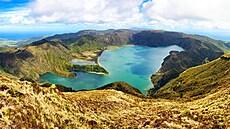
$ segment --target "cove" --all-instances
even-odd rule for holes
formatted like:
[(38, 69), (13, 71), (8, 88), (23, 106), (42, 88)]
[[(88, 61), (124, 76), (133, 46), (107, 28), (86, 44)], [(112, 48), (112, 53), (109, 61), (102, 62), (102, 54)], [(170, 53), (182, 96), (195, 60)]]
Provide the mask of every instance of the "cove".
[(123, 81), (137, 88), (144, 94), (145, 94), (147, 90), (153, 87), (152, 82), (151, 84), (150, 76), (157, 71), (160, 67), (163, 60), (169, 53), (169, 52), (173, 50), (178, 51), (182, 51), (183, 49), (177, 46), (173, 45), (174, 46), (162, 47), (158, 47), (136, 46), (126, 46), (118, 49), (112, 50), (105, 50), (99, 58), (98, 61), (100, 65), (106, 69), (109, 73), (109, 75), (103, 75), (78, 71), (77, 72), (77, 78), (65, 78), (49, 73), (43, 74), (38, 81), (40, 82), (44, 82), (48, 81), (54, 84), (61, 84), (72, 88), (75, 90), (84, 90), (95, 89), (104, 85), (114, 82), (119, 81)]

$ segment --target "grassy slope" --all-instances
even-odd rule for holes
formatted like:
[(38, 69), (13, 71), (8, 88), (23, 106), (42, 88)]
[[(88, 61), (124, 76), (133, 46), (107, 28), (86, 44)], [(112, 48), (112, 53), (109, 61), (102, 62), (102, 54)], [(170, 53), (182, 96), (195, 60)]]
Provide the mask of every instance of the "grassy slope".
[(230, 52), (230, 50), (227, 44), (228, 43), (223, 42), (225, 41), (215, 40), (213, 39), (205, 36), (197, 35), (185, 35), (183, 36), (188, 37), (204, 41), (205, 44), (210, 43), (214, 45), (224, 51), (224, 53), (226, 53)]
[(225, 128), (229, 126), (229, 108), (230, 96), (229, 85), (224, 85), (220, 86), (207, 95), (207, 97), (190, 102), (181, 102), (159, 99), (150, 99), (140, 98), (118, 91), (113, 90), (89, 91), (83, 91), (75, 93), (62, 93), (58, 91), (52, 86), (49, 88), (41, 88), (38, 84), (24, 81), (23, 82), (4, 76), (0, 75), (0, 96), (1, 100), (0, 107), (0, 128), (52, 128), (56, 127), (63, 128), (89, 128), (93, 127), (100, 128), (126, 128), (130, 127), (133, 128), (137, 127), (154, 128), (221, 128), (221, 127)]
[(0, 53), (0, 57), (2, 61), (0, 62), (1, 66), (6, 68), (7, 70), (6, 71), (10, 73), (19, 77), (25, 77), (34, 79), (38, 79), (39, 75), (48, 72), (56, 73), (56, 74), (64, 76), (69, 76), (70, 74), (67, 67), (72, 65), (68, 62), (73, 58), (71, 54), (68, 49), (65, 48), (65, 47), (58, 43), (52, 42), (40, 42), (40, 44), (33, 44), (29, 46), (22, 48), (16, 49), (8, 52), (2, 53)]
[(163, 87), (155, 93), (154, 92), (153, 97), (165, 98), (172, 99), (177, 99), (181, 97), (185, 99), (196, 99), (209, 92), (213, 89), (219, 86), (224, 85), (229, 86), (230, 84), (230, 57), (230, 53), (224, 55), (218, 59), (206, 64), (199, 66), (191, 68), (185, 71), (177, 78), (168, 83)]

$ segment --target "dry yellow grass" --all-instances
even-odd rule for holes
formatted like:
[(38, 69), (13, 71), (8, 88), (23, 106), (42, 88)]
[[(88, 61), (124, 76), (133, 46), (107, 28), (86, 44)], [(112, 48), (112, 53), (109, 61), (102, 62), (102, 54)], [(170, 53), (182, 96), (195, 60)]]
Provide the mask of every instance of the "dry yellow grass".
[(229, 113), (230, 95), (229, 86), (221, 86), (212, 91), (204, 98), (185, 103), (177, 101), (160, 99), (153, 99), (139, 98), (119, 91), (111, 90), (104, 90), (84, 91), (73, 93), (64, 93), (60, 92), (53, 86), (49, 88), (41, 88), (38, 84), (25, 81), (24, 82), (1, 75), (0, 76), (0, 128), (78, 128), (146, 128), (225, 128), (229, 127)]

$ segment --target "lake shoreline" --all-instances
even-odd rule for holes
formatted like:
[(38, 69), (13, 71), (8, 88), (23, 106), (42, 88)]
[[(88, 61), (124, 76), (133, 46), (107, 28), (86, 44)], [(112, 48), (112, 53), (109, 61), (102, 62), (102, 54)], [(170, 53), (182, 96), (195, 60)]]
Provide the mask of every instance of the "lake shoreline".
[[(102, 66), (99, 62), (99, 60), (98, 60), (104, 51), (109, 50), (115, 50), (120, 49), (127, 46), (137, 46), (139, 45), (126, 44), (128, 45), (118, 46), (109, 46), (107, 47), (103, 50), (98, 50), (91, 52), (93, 51), (89, 51), (88, 54), (87, 52), (88, 56), (93, 57), (95, 58), (90, 59), (86, 59), (82, 58), (78, 59), (78, 58), (72, 60), (71, 62), (73, 62), (75, 60), (81, 60), (81, 61), (86, 63), (88, 62), (92, 62), (96, 63), (93, 65), (97, 65), (105, 69), (104, 66)], [(106, 75), (110, 74), (109, 73), (109, 72), (110, 71), (106, 70), (108, 73), (108, 74), (106, 73), (101, 72), (89, 71), (84, 71), (86, 72), (97, 74)], [(81, 70), (83, 71), (85, 70)]]
[[(75, 69), (77, 74), (77, 79), (73, 79), (64, 78), (56, 76), (50, 74), (46, 75), (41, 79), (55, 83), (60, 84), (74, 88), (75, 90), (88, 89), (95, 89), (106, 84), (119, 81), (123, 81), (137, 88), (145, 95), (147, 94), (149, 89), (153, 88), (153, 84), (151, 80), (151, 75), (159, 70), (164, 58), (168, 55), (170, 51), (174, 50), (178, 50), (182, 49), (174, 45), (167, 47), (153, 47), (137, 45), (126, 45), (122, 46), (116, 47), (111, 47), (104, 50), (101, 54), (97, 56), (97, 65), (106, 69), (110, 74), (105, 74), (100, 72), (101, 71), (96, 72), (93, 70), (99, 70), (89, 67), (86, 69)], [(108, 76), (102, 76), (106, 75)]]

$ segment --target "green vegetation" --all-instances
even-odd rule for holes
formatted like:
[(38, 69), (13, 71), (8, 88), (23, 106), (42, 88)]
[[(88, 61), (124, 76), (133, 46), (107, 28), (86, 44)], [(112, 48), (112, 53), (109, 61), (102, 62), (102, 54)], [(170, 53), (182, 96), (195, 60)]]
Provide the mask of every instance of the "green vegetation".
[(7, 68), (7, 72), (16, 76), (19, 77), (32, 78), (30, 79), (36, 80), (38, 79), (40, 74), (43, 74), (47, 72), (51, 72), (62, 76), (69, 77), (73, 75), (68, 71), (68, 67), (72, 67), (69, 61), (73, 58), (71, 54), (68, 49), (65, 48), (65, 47), (58, 43), (52, 42), (48, 42), (44, 40), (45, 41), (36, 42), (33, 44), (29, 46), (22, 48), (15, 49), (7, 52), (0, 53), (0, 61), (1, 59), (0, 66), (3, 68)]
[(205, 36), (197, 35), (187, 35), (184, 37), (188, 37), (203, 41), (203, 44), (206, 44), (202, 46), (204, 46), (204, 47), (208, 48), (210, 47), (206, 47), (210, 44), (211, 44), (217, 47), (218, 48), (219, 48), (225, 53), (226, 53), (230, 52), (230, 46), (229, 48), (228, 43), (224, 42), (225, 41), (215, 40), (213, 39)]
[(152, 91), (155, 91), (162, 87), (172, 79), (173, 79), (179, 76), (180, 73), (191, 67), (197, 66), (205, 63), (206, 60), (207, 62), (207, 57), (210, 61), (214, 60), (223, 54), (224, 53), (218, 52), (214, 52), (210, 50), (204, 48), (200, 48), (202, 49), (196, 50), (197, 49), (187, 51), (179, 52), (174, 51), (170, 52), (170, 55), (165, 58), (161, 68), (160, 68), (158, 73), (153, 75), (152, 75), (151, 79), (155, 87)]
[(150, 93), (149, 95), (153, 97), (160, 98), (174, 99), (178, 99), (182, 98), (188, 100), (197, 99), (202, 97), (213, 90), (214, 89), (220, 86), (225, 86), (230, 85), (229, 81), (230, 79), (230, 53), (222, 56), (218, 59), (216, 60), (203, 65), (191, 68), (181, 73), (179, 77), (171, 81), (161, 88), (154, 93)]
[(105, 47), (100, 43), (102, 42), (97, 41), (97, 39), (96, 38), (92, 36), (89, 36), (85, 37), (83, 36), (79, 38), (76, 42), (71, 44), (70, 47), (73, 52), (81, 53), (85, 51), (93, 51), (102, 49)]
[(0, 52), (4, 51), (5, 48), (0, 47)]
[(0, 65), (0, 71), (2, 71), (7, 72), (8, 70), (8, 68), (6, 67), (1, 67)]
[(102, 50), (109, 46), (122, 46), (128, 44), (131, 37), (134, 32), (135, 34), (135, 31), (125, 30), (119, 30), (103, 31), (85, 30), (86, 31), (82, 31), (72, 34), (74, 33), (70, 34), (57, 35), (50, 37), (48, 37), (47, 40), (54, 40), (62, 41), (64, 46), (65, 45), (69, 47), (68, 48), (72, 51), (71, 52), (81, 53), (80, 54), (85, 51), (89, 51)]
[(102, 67), (98, 65), (73, 65), (72, 69), (70, 70), (77, 70), (75, 71), (79, 70), (81, 71), (92, 72), (101, 73), (108, 74), (108, 71), (107, 71)]
[(153, 81), (154, 88), (150, 89), (148, 92), (149, 95), (153, 94), (163, 86), (169, 82), (170, 80), (179, 76), (179, 72), (175, 70), (177, 69), (174, 68), (172, 69), (171, 69), (164, 73), (157, 73), (152, 75), (151, 78), (152, 83)]

